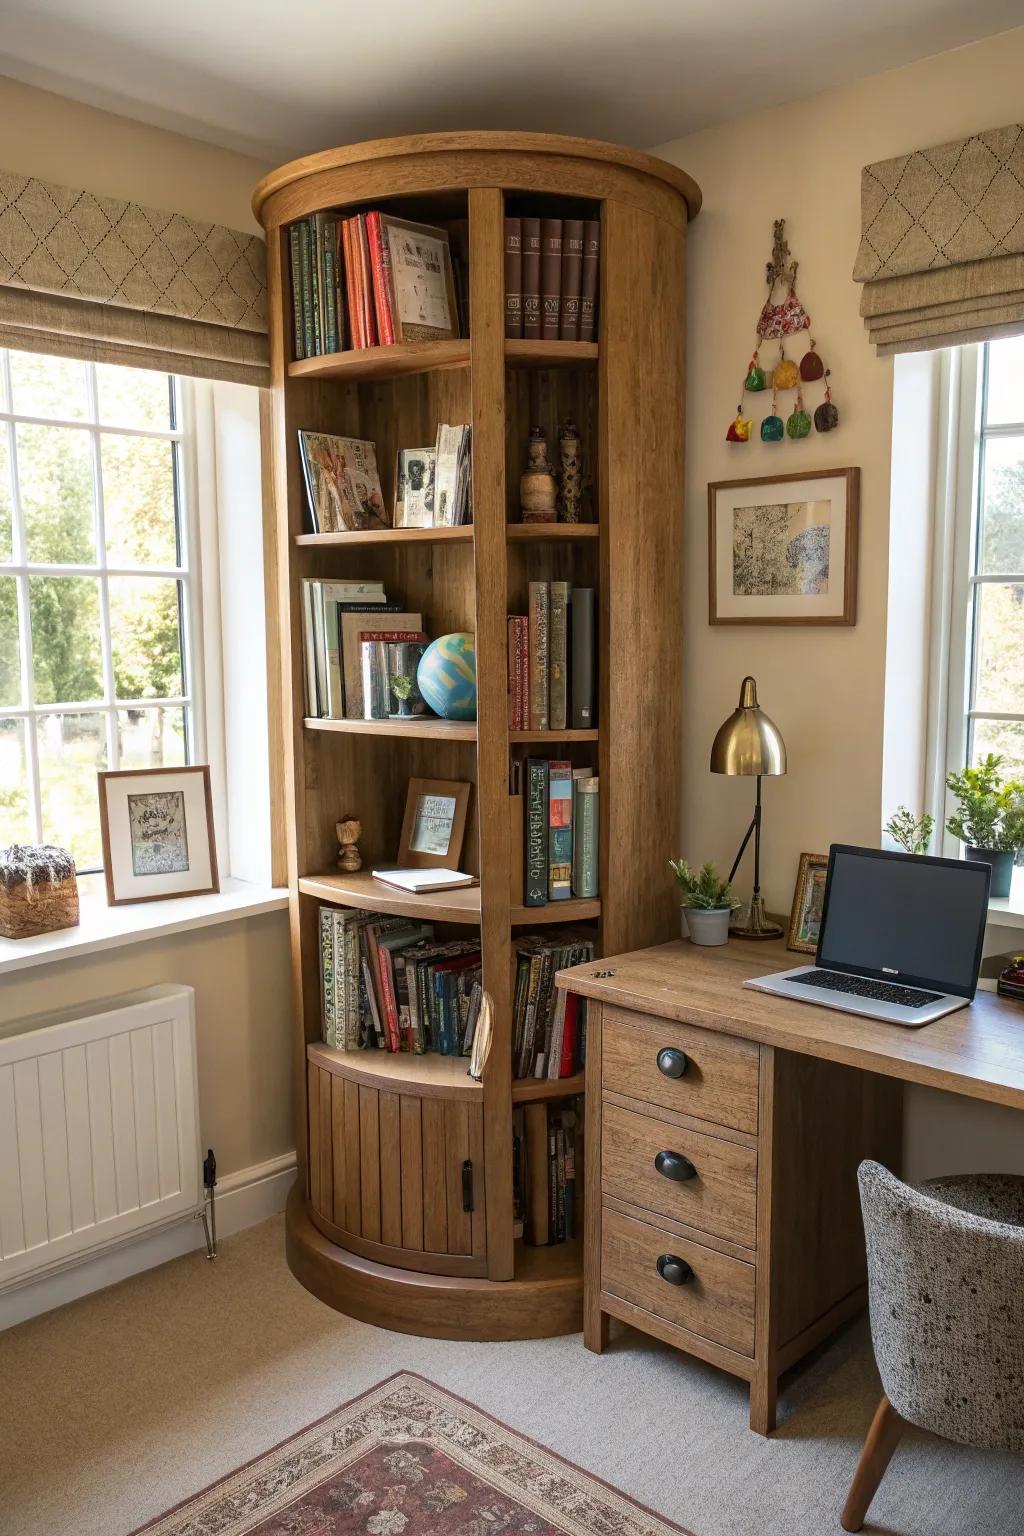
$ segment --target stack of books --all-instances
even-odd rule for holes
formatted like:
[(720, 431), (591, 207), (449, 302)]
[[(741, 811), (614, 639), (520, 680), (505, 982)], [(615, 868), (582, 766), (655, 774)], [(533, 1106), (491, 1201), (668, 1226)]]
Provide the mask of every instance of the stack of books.
[(452, 253), (447, 229), (413, 223), (376, 210), (347, 217), (330, 211), (312, 215), (289, 226), (294, 356), (299, 360), (352, 348), (359, 349), (409, 340), (450, 339), (465, 333), (465, 264)]
[(600, 221), (571, 218), (510, 217), (504, 220), (505, 334), (510, 338), (593, 342), (596, 338), (596, 313), (600, 244)]
[(523, 1238), (531, 1246), (551, 1245), (574, 1239), (581, 1231), (581, 1201), (576, 1191), (582, 1192), (582, 1111), (574, 1106), (582, 1101), (574, 1100), (567, 1106), (532, 1104), (513, 1111), (513, 1204), (514, 1236)]
[(299, 440), (306, 490), (309, 531), (314, 534), (372, 530), (394, 527), (458, 526), (472, 522), (471, 465), (471, 426), (441, 423), (433, 447), (397, 451), (395, 508), (392, 515), (384, 501), (378, 471), (375, 442), (300, 430)]
[(366, 710), (380, 707), (380, 690), (374, 685), (368, 695), (364, 695), (363, 645), (374, 647), (387, 680), (392, 674), (390, 653), (380, 647), (425, 644), (422, 613), (402, 612), (400, 603), (389, 602), (382, 584), (374, 581), (344, 580), (331, 581), (307, 578), (302, 581), (302, 623), (304, 648), (305, 704), (307, 718), (376, 718)]
[(549, 901), (597, 897), (599, 893), (599, 780), (589, 767), (574, 768), (569, 760), (525, 759), (522, 789), (524, 866), (523, 901), (526, 906), (543, 906)]
[(320, 906), (320, 963), (322, 998), (322, 1038), (327, 1045), (344, 1052), (365, 1049), (469, 1056), (482, 1000), (481, 957), (478, 940), (435, 941), (433, 925), (361, 910)]
[(567, 932), (553, 935), (526, 935), (515, 940), (516, 974), (513, 997), (512, 1058), (516, 1078), (558, 1079), (574, 1076), (585, 1063), (586, 1000), (553, 986), (557, 971), (594, 959), (594, 941), (578, 933)]
[(595, 726), (595, 589), (575, 586), (563, 581), (529, 583), (529, 614), (508, 616), (508, 705), (510, 730), (552, 731), (590, 729)]

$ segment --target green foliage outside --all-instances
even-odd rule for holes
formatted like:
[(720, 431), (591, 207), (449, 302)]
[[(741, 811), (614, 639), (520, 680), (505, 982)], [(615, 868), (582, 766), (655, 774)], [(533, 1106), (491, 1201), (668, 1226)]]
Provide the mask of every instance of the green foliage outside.
[(669, 862), (682, 892), (682, 906), (698, 910), (732, 910), (738, 905), (733, 896), (729, 882), (719, 876), (713, 863), (707, 862), (697, 871), (692, 870), (684, 859)]

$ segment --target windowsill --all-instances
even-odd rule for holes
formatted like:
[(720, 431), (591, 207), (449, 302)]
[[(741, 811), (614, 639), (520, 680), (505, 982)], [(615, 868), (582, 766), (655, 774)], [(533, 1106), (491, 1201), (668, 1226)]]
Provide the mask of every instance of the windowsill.
[(93, 875), (80, 878), (80, 925), (22, 940), (0, 939), (0, 977), (33, 966), (52, 963), (66, 956), (78, 957), (182, 932), (249, 917), (288, 907), (288, 890), (225, 878), (220, 893), (111, 907), (107, 905), (102, 876)]
[(1024, 867), (1014, 867), (1010, 897), (990, 900), (988, 910), (988, 925), (1006, 928), (1024, 929)]

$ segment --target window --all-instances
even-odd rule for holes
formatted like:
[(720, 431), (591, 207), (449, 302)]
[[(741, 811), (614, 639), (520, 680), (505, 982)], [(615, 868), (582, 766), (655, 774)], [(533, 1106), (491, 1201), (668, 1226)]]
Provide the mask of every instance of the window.
[(0, 350), (0, 844), (21, 840), (50, 842), (70, 848), (81, 871), (99, 868), (101, 857), (96, 770), (149, 767), (203, 760), (203, 723), (197, 705), (198, 596), (184, 487), (192, 482), (183, 462), (186, 443), (181, 424), (183, 382), (165, 374)]

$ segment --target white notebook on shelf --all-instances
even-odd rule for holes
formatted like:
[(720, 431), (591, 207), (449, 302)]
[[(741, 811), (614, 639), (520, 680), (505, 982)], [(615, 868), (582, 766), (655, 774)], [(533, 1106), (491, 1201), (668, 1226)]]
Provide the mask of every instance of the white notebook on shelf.
[(473, 886), (478, 883), (477, 877), (446, 868), (430, 868), (392, 869), (373, 870), (373, 877), (409, 894), (423, 894)]

